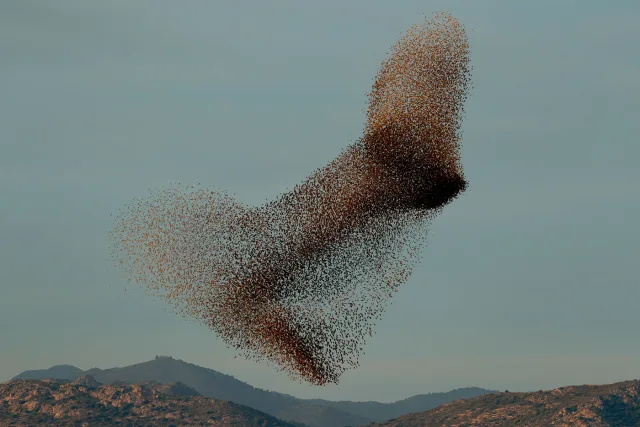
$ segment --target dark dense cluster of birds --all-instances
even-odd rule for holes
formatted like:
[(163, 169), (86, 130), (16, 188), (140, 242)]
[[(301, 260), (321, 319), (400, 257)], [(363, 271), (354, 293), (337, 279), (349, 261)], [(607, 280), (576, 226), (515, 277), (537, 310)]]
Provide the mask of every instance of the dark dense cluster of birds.
[(377, 75), (370, 96), (364, 135), (327, 166), (318, 170), (291, 191), (260, 207), (246, 207), (222, 191), (178, 185), (152, 192), (149, 198), (135, 200), (119, 213), (112, 235), (114, 259), (127, 275), (155, 295), (165, 298), (178, 313), (204, 323), (228, 345), (237, 349), (248, 358), (267, 359), (292, 377), (319, 385), (336, 382), (345, 370), (356, 367), (366, 339), (395, 291), (408, 278), (424, 244), (427, 227), (436, 214), (467, 187), (460, 160), (460, 130), (464, 103), (470, 87), (469, 45), (462, 25), (448, 14), (441, 14), (414, 26), (396, 43)]

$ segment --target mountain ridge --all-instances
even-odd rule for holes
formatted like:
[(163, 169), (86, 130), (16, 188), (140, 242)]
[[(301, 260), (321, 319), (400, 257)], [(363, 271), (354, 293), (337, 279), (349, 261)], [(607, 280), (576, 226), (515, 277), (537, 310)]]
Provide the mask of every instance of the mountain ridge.
[(452, 400), (474, 396), (492, 391), (479, 388), (456, 389), (446, 393), (434, 393), (417, 395), (391, 403), (342, 401), (338, 402), (320, 399), (300, 399), (290, 395), (256, 388), (229, 375), (167, 356), (158, 356), (153, 360), (127, 366), (106, 369), (94, 368), (84, 371), (69, 365), (56, 365), (68, 367), (66, 369), (44, 370), (25, 371), (12, 379), (42, 379), (62, 374), (68, 375), (59, 379), (73, 380), (82, 375), (90, 375), (103, 384), (116, 384), (127, 383), (132, 384), (154, 381), (165, 384), (175, 382), (180, 382), (195, 390), (203, 396), (242, 404), (284, 420), (299, 422), (315, 427), (357, 426), (385, 420), (405, 414), (409, 411), (423, 411)]

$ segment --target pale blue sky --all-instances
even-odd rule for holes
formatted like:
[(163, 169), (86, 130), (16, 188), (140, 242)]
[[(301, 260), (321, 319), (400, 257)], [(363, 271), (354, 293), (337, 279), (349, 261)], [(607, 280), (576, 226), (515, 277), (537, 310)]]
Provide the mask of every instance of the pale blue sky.
[[(18, 0), (0, 2), (0, 381), (23, 371), (67, 362), (81, 368), (123, 366), (166, 354), (227, 373), (256, 386), (310, 398), (393, 401), (414, 394), (470, 386), (516, 390), (534, 390), (576, 383), (604, 383), (640, 377), (639, 309), (640, 295), (640, 227), (632, 218), (640, 218), (640, 144), (640, 1), (343, 1), (177, 1)], [(443, 8), (452, 12), (467, 28), (472, 48), (475, 88), (466, 107), (463, 160), (471, 188), (434, 223), (425, 256), (380, 323), (359, 368), (344, 375), (341, 385), (319, 388), (296, 383), (267, 366), (237, 358), (212, 333), (165, 310), (166, 305), (124, 285), (109, 258), (110, 212), (170, 181), (211, 184), (235, 193), (241, 201), (256, 205), (292, 187), (361, 135), (366, 97), (377, 68), (392, 44), (413, 24)]]

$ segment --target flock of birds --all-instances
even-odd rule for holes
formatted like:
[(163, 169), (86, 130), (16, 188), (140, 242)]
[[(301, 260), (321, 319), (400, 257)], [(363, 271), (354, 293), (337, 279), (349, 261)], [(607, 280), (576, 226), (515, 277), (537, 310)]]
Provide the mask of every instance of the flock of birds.
[(413, 26), (395, 46), (381, 66), (368, 99), (367, 119), (363, 135), (337, 158), (278, 199), (257, 207), (244, 206), (222, 191), (178, 185), (151, 192), (149, 197), (135, 200), (119, 213), (111, 235), (114, 260), (129, 278), (169, 302), (178, 313), (204, 323), (226, 343), (248, 358), (267, 360), (296, 379), (319, 385), (337, 383), (343, 371), (356, 367), (364, 345), (394, 292), (407, 280), (423, 246), (428, 225), (438, 212), (467, 188), (460, 161), (461, 125), (464, 103), (470, 88), (469, 46), (463, 26), (449, 14), (436, 14), (432, 19)]

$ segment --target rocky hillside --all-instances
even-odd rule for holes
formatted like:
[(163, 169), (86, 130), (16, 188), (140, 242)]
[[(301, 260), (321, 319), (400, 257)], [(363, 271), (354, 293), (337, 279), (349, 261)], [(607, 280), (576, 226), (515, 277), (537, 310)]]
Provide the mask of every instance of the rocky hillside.
[(444, 393), (436, 393), (413, 396), (407, 399), (391, 403), (342, 401), (338, 402), (318, 399), (299, 399), (292, 396), (256, 388), (231, 376), (166, 356), (158, 356), (153, 360), (128, 366), (108, 369), (95, 368), (84, 371), (72, 366), (55, 366), (47, 370), (24, 371), (13, 379), (34, 379), (57, 378), (72, 380), (81, 375), (90, 375), (100, 382), (106, 384), (133, 384), (149, 381), (155, 381), (165, 384), (175, 382), (180, 382), (194, 389), (203, 396), (242, 404), (269, 414), (279, 419), (300, 422), (313, 427), (330, 427), (357, 426), (388, 419), (412, 412), (424, 411), (454, 400), (472, 397), (491, 392), (480, 388), (466, 388)]
[(152, 382), (136, 385), (102, 385), (91, 376), (83, 376), (72, 382), (61, 380), (15, 380), (0, 384), (0, 426), (32, 426), (36, 425), (59, 426), (77, 425), (88, 426), (212, 426), (299, 427), (303, 424), (294, 424), (282, 421), (264, 413), (248, 407), (230, 402), (206, 398), (184, 384), (176, 383), (164, 385)]
[(640, 426), (640, 380), (636, 380), (607, 385), (590, 385), (563, 387), (555, 390), (524, 393), (497, 393), (449, 403), (429, 411), (409, 414), (385, 422), (372, 424), (371, 427), (435, 427), (444, 426), (451, 427), (526, 426), (530, 427), (567, 426), (602, 427), (631, 427)]

